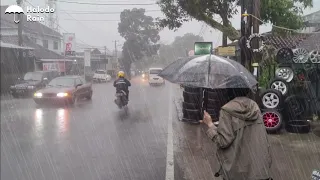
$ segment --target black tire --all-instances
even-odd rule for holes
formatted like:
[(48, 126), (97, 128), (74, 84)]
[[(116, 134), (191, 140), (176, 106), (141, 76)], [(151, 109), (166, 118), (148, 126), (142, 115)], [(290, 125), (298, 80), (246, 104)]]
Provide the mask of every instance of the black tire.
[[(261, 109), (282, 109), (283, 107), (284, 98), (282, 94), (278, 90), (272, 89), (268, 89), (266, 90), (261, 92), (259, 96), (260, 97), (259, 100), (258, 104), (263, 108)], [(278, 103), (277, 101), (278, 99)]]
[(211, 117), (214, 122), (218, 121), (219, 119), (219, 115), (220, 109), (208, 109), (206, 110)]
[(286, 125), (286, 129), (288, 132), (295, 133), (309, 133), (311, 129), (311, 126), (309, 121), (305, 120), (293, 120), (289, 121)]
[(183, 109), (183, 118), (188, 119), (194, 121), (198, 121), (202, 119), (201, 115), (199, 110), (185, 109)]
[(303, 115), (307, 109), (307, 104), (304, 98), (300, 96), (294, 95), (290, 95), (292, 96), (287, 97), (284, 102), (284, 107), (286, 114), (286, 118), (288, 121), (298, 119), (296, 118), (300, 118), (300, 115)]
[(89, 94), (89, 95), (86, 96), (86, 99), (91, 100), (92, 98), (93, 93), (92, 90)]
[(273, 78), (275, 79), (271, 80), (268, 86), (268, 88), (273, 89), (280, 91), (283, 96), (285, 96), (289, 93), (290, 89), (289, 84), (284, 80), (280, 78)]
[(269, 133), (276, 133), (280, 131), (283, 123), (283, 118), (282, 114), (278, 111), (274, 109), (264, 109), (262, 113), (263, 123), (264, 121), (264, 126), (266, 127), (266, 131)]
[(198, 110), (200, 109), (200, 105), (199, 104), (191, 103), (183, 102), (182, 105), (183, 109), (187, 109)]
[(200, 104), (201, 101), (201, 97), (200, 93), (191, 93), (184, 91), (183, 90), (183, 94), (184, 102), (191, 103)]
[(201, 88), (192, 87), (184, 86), (184, 91), (190, 93), (200, 93), (200, 90)]
[(73, 95), (71, 99), (69, 100), (68, 104), (70, 105), (74, 105), (76, 103), (76, 99), (77, 99), (76, 95)]

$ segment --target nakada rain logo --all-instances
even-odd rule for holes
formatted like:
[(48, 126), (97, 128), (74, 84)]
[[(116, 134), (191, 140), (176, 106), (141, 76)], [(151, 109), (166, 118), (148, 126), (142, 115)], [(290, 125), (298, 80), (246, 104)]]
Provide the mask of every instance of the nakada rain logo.
[(5, 14), (14, 14), (14, 21), (17, 25), (20, 21), (19, 18), (17, 21), (16, 18), (16, 14), (22, 14), (20, 13), (24, 14), (24, 12), (22, 8), (20, 6), (16, 5), (10, 5), (12, 6), (7, 6), (9, 7), (5, 10)]

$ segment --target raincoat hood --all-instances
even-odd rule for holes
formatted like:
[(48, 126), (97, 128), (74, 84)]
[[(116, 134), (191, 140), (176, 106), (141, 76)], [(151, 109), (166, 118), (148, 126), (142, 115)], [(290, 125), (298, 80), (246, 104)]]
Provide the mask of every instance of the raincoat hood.
[(222, 109), (226, 111), (232, 115), (233, 116), (245, 121), (255, 121), (259, 119), (260, 110), (256, 103), (252, 100), (246, 97), (236, 97), (223, 106)]

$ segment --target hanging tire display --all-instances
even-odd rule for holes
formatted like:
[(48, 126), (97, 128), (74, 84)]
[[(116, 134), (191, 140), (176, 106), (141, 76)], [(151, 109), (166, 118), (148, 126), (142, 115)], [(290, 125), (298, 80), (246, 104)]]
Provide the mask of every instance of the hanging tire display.
[(273, 89), (268, 89), (264, 91), (260, 94), (260, 99), (261, 103), (262, 109), (282, 109), (283, 102), (283, 98), (282, 94), (278, 91)]
[(296, 63), (305, 63), (307, 62), (309, 58), (309, 54), (307, 50), (306, 49), (298, 48), (299, 49), (294, 49), (293, 52), (293, 62)]
[(283, 121), (282, 115), (276, 110), (274, 109), (267, 109), (262, 112), (262, 116), (264, 124), (268, 133), (273, 133), (277, 132), (281, 129)]
[(319, 52), (314, 50), (315, 51), (311, 51), (309, 54), (309, 59), (311, 63), (320, 63), (320, 53)]
[(309, 121), (305, 120), (293, 120), (289, 121), (286, 125), (286, 127), (285, 127), (288, 132), (295, 133), (309, 133), (311, 129), (311, 126)]
[(270, 82), (269, 87), (269, 88), (274, 89), (280, 91), (283, 96), (287, 95), (289, 90), (289, 86), (286, 81), (283, 80), (279, 78), (276, 78)]
[(294, 73), (292, 69), (289, 67), (280, 67), (276, 69), (275, 74), (276, 78), (282, 79), (286, 81), (286, 82), (290, 82), (292, 81), (294, 77)]
[(284, 102), (285, 111), (287, 116), (287, 120), (291, 120), (299, 118), (299, 116), (303, 114), (307, 108), (307, 106), (306, 102), (303, 97), (295, 95), (290, 95), (292, 96), (287, 97)]
[(200, 104), (201, 100), (201, 98), (200, 93), (191, 93), (184, 91), (183, 90), (183, 94), (184, 102), (191, 103)]
[[(265, 46), (265, 40), (264, 36), (260, 35), (262, 34), (254, 33), (256, 34), (251, 34), (246, 42), (246, 44), (247, 48), (252, 50), (252, 52), (262, 52), (262, 51)], [(252, 48), (251, 44), (253, 39), (259, 39), (261, 43), (260, 47), (255, 49), (253, 48)]]
[(276, 61), (281, 64), (290, 63), (292, 63), (292, 60), (294, 56), (292, 49), (288, 48), (282, 48), (280, 49), (279, 49), (276, 55)]

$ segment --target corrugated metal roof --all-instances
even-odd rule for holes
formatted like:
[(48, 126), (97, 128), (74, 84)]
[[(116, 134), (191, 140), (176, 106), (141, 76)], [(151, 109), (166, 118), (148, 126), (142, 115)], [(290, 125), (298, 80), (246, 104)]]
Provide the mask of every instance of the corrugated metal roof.
[(28, 47), (24, 47), (12, 44), (2, 42), (1, 40), (0, 42), (0, 47), (7, 48), (22, 49), (31, 49), (29, 50), (33, 49), (35, 48)]
[[(34, 53), (37, 59), (62, 59), (65, 57), (61, 55), (42, 46), (37, 44), (31, 40), (26, 36), (23, 36), (23, 45), (27, 47), (31, 47), (34, 48)], [(5, 42), (3, 43), (8, 43), (16, 45), (18, 45), (18, 36), (16, 35), (12, 35), (14, 36), (1, 36), (1, 41)]]

